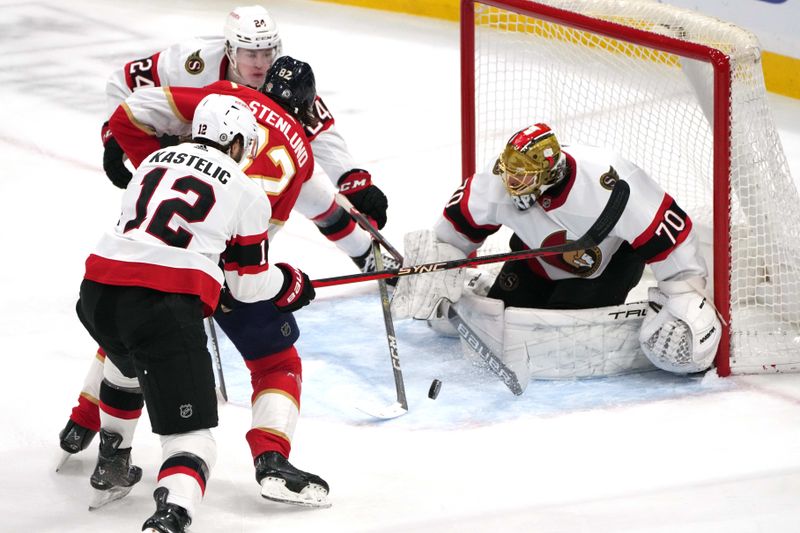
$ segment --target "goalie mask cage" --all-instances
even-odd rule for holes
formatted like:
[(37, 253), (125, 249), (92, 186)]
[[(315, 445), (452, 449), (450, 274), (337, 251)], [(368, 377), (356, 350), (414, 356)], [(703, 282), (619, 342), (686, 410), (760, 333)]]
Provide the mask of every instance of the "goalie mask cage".
[(800, 202), (768, 107), (758, 43), (752, 33), (714, 18), (649, 0), (461, 0), (462, 133), (462, 169), (464, 178), (492, 164), (513, 132), (538, 121), (550, 124), (563, 144), (580, 143), (611, 148), (641, 166), (692, 216), (711, 275), (709, 280), (717, 308), (726, 323), (715, 363), (720, 375), (800, 370)]

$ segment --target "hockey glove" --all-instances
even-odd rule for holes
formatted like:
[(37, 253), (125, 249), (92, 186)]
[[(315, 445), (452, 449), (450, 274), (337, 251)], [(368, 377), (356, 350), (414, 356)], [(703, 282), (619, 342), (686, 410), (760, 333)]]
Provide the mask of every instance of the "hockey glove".
[(108, 122), (104, 122), (101, 132), (101, 135), (104, 146), (103, 165), (104, 170), (107, 176), (114, 185), (119, 188), (125, 189), (132, 177), (132, 174), (124, 164), (124, 152), (118, 143), (113, 137), (109, 128)]
[(338, 181), (339, 190), (353, 205), (358, 211), (374, 220), (379, 230), (386, 225), (388, 202), (386, 195), (376, 186), (371, 183), (371, 176), (368, 171), (361, 169), (352, 169), (341, 176)]
[(293, 312), (303, 307), (311, 302), (315, 296), (315, 290), (308, 276), (303, 272), (285, 263), (278, 263), (274, 265), (281, 270), (285, 276), (285, 280), (277, 295), (271, 300), (279, 311), (286, 313)]

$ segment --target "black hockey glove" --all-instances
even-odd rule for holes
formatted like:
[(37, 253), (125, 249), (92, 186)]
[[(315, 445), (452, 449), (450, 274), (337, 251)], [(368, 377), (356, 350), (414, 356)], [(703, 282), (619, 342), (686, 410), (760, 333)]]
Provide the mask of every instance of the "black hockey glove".
[(227, 284), (224, 284), (222, 288), (220, 293), (219, 302), (217, 310), (221, 310), (223, 313), (228, 313), (233, 310), (245, 304), (238, 300), (233, 297)]
[(112, 183), (118, 188), (125, 189), (132, 177), (132, 174), (124, 164), (124, 152), (112, 135), (107, 122), (104, 122), (101, 132), (102, 140), (104, 145), (103, 166), (105, 173)]
[(293, 312), (303, 307), (311, 302), (315, 297), (315, 290), (308, 276), (303, 272), (285, 263), (278, 263), (274, 265), (284, 273), (285, 279), (283, 285), (277, 295), (271, 300), (279, 311), (286, 313)]
[(386, 225), (388, 202), (387, 197), (379, 188), (371, 183), (371, 176), (368, 171), (361, 169), (352, 169), (341, 176), (338, 181), (339, 190), (353, 205), (358, 211), (374, 220), (379, 230)]

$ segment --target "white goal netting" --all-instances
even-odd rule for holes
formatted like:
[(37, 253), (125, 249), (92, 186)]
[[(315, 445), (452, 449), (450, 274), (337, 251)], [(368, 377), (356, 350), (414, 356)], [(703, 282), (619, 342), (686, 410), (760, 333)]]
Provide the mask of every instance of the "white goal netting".
[[(800, 370), (800, 202), (769, 110), (761, 68), (759, 44), (750, 32), (714, 18), (648, 0), (545, 0), (537, 3), (516, 0), (485, 3), (475, 2), (474, 65), (475, 167), (480, 170), (493, 162), (512, 133), (537, 121), (552, 125), (562, 144), (581, 143), (613, 148), (643, 168), (661, 184), (690, 215), (699, 231), (709, 268), (725, 270), (717, 278), (730, 286), (730, 367), (734, 373)], [(709, 62), (689, 58), (693, 49), (687, 44), (687, 54), (657, 50), (673, 48), (677, 43), (697, 43), (720, 51), (730, 59), (730, 126), (714, 128), (714, 72)], [(629, 32), (607, 37), (608, 27), (581, 19), (577, 30), (572, 19), (555, 21), (548, 6), (679, 40), (665, 46), (633, 44)], [(713, 253), (714, 225), (715, 191), (727, 197), (730, 225), (717, 237), (717, 254), (730, 250), (730, 269), (718, 265)], [(724, 164), (725, 181), (714, 175), (714, 161), (729, 143), (730, 165)]]

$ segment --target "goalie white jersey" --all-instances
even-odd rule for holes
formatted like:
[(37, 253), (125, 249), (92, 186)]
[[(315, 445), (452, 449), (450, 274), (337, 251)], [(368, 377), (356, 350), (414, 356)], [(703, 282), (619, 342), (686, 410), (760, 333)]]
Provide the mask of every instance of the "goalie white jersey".
[(454, 194), (434, 228), (437, 238), (457, 247), (467, 254), (476, 250), (487, 237), (503, 226), (510, 228), (522, 241), (526, 248), (535, 248), (561, 244), (578, 239), (592, 226), (605, 206), (616, 181), (622, 179), (629, 184), (631, 192), (625, 211), (607, 238), (593, 248), (559, 255), (529, 259), (527, 264), (535, 274), (546, 279), (595, 278), (601, 275), (617, 251), (626, 242), (650, 267), (659, 281), (706, 276), (705, 262), (698, 252), (696, 238), (690, 218), (664, 190), (639, 167), (612, 152), (594, 147), (573, 145), (564, 147), (569, 170), (564, 180), (541, 195), (533, 206), (525, 210), (518, 209), (502, 183), (496, 166), (466, 180)]
[[(111, 285), (147, 287), (164, 292), (198, 295), (208, 315), (215, 309), (223, 282), (227, 283), (235, 299), (247, 302), (270, 299), (277, 295), (285, 279), (279, 268), (271, 268), (267, 260), (270, 204), (260, 187), (242, 173), (234, 161), (216, 149), (198, 144), (186, 143), (154, 152), (139, 167), (123, 195), (121, 216), (114, 230), (104, 235), (86, 262), (86, 279)], [(219, 265), (220, 260), (224, 266), (224, 274)]]
[[(204, 37), (178, 43), (153, 55), (126, 63), (122, 70), (113, 72), (106, 85), (107, 115), (111, 115), (116, 109), (134, 91), (144, 87), (204, 87), (217, 81), (229, 79), (229, 61), (225, 53), (225, 39), (221, 37)], [(314, 128), (306, 128), (306, 133), (313, 146), (316, 164), (323, 169), (335, 187), (340, 177), (346, 172), (358, 166), (349, 151), (344, 139), (334, 127), (334, 118), (318, 95), (315, 102), (315, 109), (319, 122)]]

